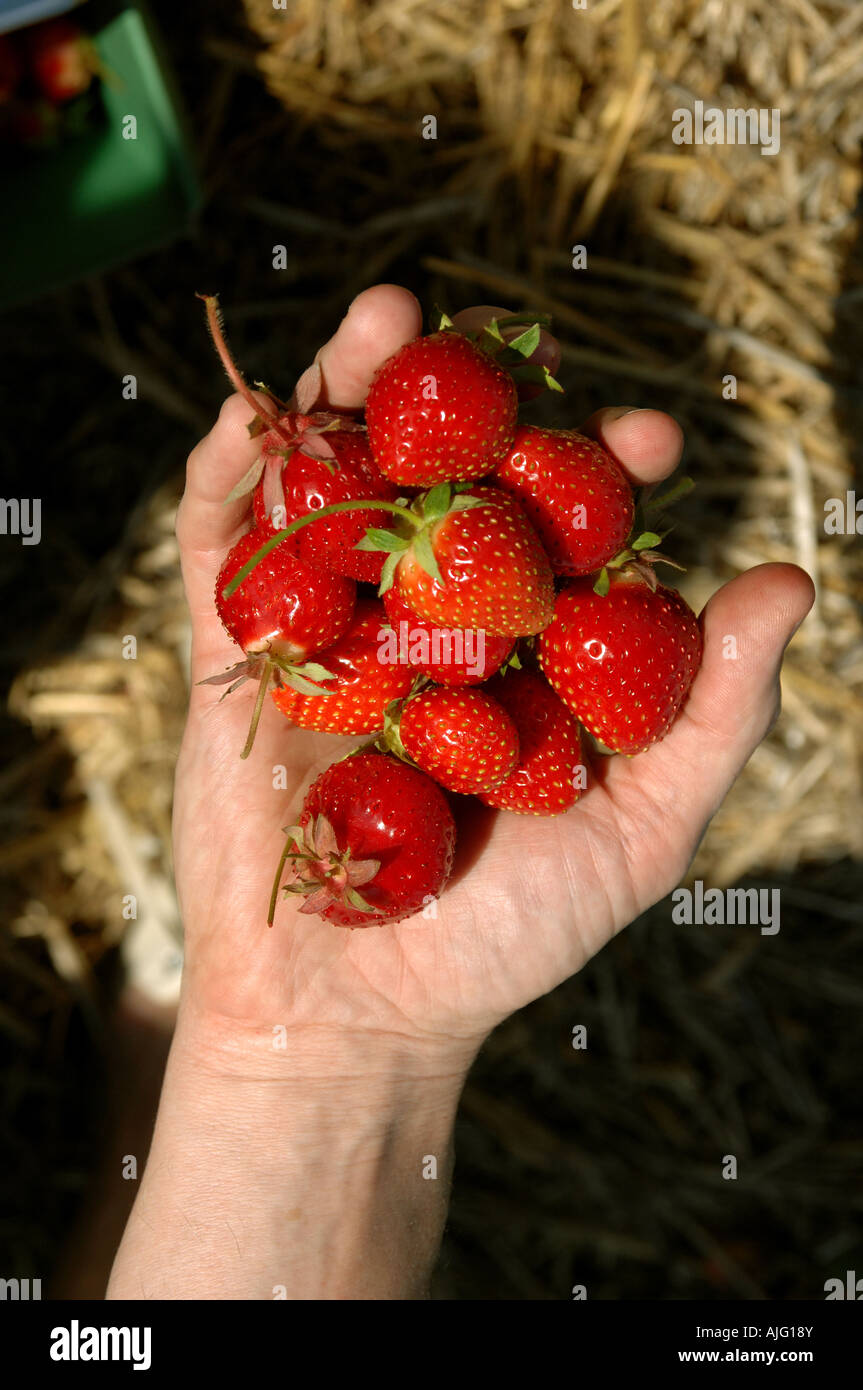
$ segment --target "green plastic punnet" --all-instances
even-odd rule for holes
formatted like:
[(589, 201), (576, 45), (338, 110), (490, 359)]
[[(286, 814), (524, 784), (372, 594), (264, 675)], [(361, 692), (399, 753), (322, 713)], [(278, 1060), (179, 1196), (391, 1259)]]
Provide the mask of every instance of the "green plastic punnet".
[(160, 247), (192, 230), (201, 195), (192, 149), (169, 70), (150, 14), (141, 3), (123, 4), (116, 0), (92, 0), (74, 9), (74, 17), (93, 40), (108, 76), (98, 82), (98, 103), (103, 107), (91, 131), (64, 139), (56, 148), (7, 152), (3, 174), (6, 214), (0, 229), (0, 308), (21, 303)]

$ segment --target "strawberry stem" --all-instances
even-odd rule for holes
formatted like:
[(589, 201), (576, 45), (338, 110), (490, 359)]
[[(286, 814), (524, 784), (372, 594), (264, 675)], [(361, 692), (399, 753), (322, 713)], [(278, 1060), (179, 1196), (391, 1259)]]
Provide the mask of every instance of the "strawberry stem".
[(303, 527), (315, 521), (340, 512), (375, 508), (389, 511), (406, 519), (417, 531), (424, 523), (418, 515), (406, 507), (396, 503), (373, 498), (335, 503), (297, 518), (286, 527), (272, 536), (254, 553), (222, 591), (223, 598), (228, 600), (259, 563), (287, 538)]
[(234, 362), (227, 345), (222, 329), (218, 296), (197, 294), (205, 305), (209, 329), (217, 352), (228, 377), (235, 389), (251, 407), (256, 415), (264, 418), (268, 423), (285, 441), (293, 446), (295, 441), (287, 430), (281, 426), (277, 415), (264, 406), (257, 400)]
[(645, 498), (642, 504), (643, 513), (654, 511), (661, 511), (674, 504), (692, 491), (695, 485), (693, 480), (689, 476), (684, 476), (662, 494), (658, 496), (652, 493)]
[(292, 837), (288, 835), (279, 861), (271, 892), (268, 910), (268, 926), (272, 927), (278, 899), (278, 895), (282, 874), (287, 860), (291, 852)]
[(241, 759), (247, 759), (252, 750), (261, 714), (272, 671), (271, 664), (265, 660), (259, 682), (256, 700), (245, 745), (241, 754)]

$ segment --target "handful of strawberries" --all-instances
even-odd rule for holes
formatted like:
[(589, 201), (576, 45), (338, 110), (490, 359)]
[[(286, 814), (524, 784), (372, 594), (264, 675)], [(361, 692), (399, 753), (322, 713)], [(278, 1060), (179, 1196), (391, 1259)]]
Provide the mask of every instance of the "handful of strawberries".
[(210, 327), (227, 373), (255, 412), (248, 430), (260, 439), (260, 457), (230, 497), (252, 494), (253, 526), (226, 557), (214, 596), (222, 624), (244, 652), (240, 663), (209, 680), (233, 690), (250, 676), (257, 680), (257, 701), (243, 757), (249, 756), (265, 699), (301, 728), (368, 737), (368, 741), (328, 768), (309, 789), (297, 825), (289, 827), (270, 902), (271, 924), (280, 888), (304, 898), (300, 910), (352, 928), (397, 921), (427, 908), (444, 890), (453, 862), (456, 829), (446, 793), (473, 794), (488, 806), (519, 814), (560, 815), (572, 809), (587, 784), (583, 729), (609, 751), (635, 756), (666, 735), (686, 696), (701, 660), (701, 632), (691, 608), (655, 577), (661, 533), (660, 508), (648, 495), (637, 504), (622, 468), (597, 442), (576, 431), (545, 429), (518, 422), (519, 394), (558, 384), (533, 362), (541, 324), (511, 315), (467, 337), (443, 315), (435, 332), (405, 344), (378, 370), (367, 395), (364, 424), (328, 411), (302, 415), (269, 393), (266, 406), (253, 396), (227, 351), (215, 298), (205, 299)]

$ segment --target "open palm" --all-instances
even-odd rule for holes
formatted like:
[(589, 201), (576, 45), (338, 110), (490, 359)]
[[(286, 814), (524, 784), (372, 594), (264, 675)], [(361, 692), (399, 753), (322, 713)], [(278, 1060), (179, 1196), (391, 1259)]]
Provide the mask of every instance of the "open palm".
[[(176, 780), (175, 868), (188, 945), (183, 998), (200, 1013), (228, 1024), (267, 1030), (276, 1025), (379, 1031), (417, 1038), (475, 1038), (576, 971), (622, 927), (681, 880), (707, 823), (779, 711), (779, 666), (786, 643), (812, 604), (813, 588), (807, 574), (791, 565), (763, 565), (723, 587), (706, 607), (704, 661), (683, 713), (667, 738), (638, 759), (598, 758), (585, 793), (570, 814), (550, 820), (490, 811), (474, 801), (458, 806), (459, 837), (455, 875), (431, 917), (351, 932), (299, 913), (292, 902), (280, 902), (273, 930), (267, 930), (266, 911), (274, 869), (308, 782), (359, 740), (299, 731), (268, 704), (249, 760), (240, 761), (253, 695), (249, 686), (221, 702), (212, 686), (194, 686)], [(178, 521), (184, 576), (193, 622), (193, 682), (236, 661), (238, 651), (221, 627), (213, 603), (215, 579), (226, 552), (249, 525), (248, 505), (222, 501), (254, 461), (256, 446), (248, 437), (249, 406), (231, 396), (211, 434), (193, 451)], [(321, 406), (359, 408), (376, 366), (422, 329), (414, 297), (395, 286), (378, 286), (357, 298), (334, 338), (319, 352), (311, 382)], [(636, 483), (656, 482), (674, 470), (681, 454), (681, 432), (669, 417), (651, 410), (628, 413), (601, 411), (581, 428), (603, 440)], [(473, 325), (492, 310), (480, 307), (459, 317)], [(734, 634), (737, 659), (725, 660), (723, 639)], [(546, 338), (540, 351), (553, 358), (554, 344)]]

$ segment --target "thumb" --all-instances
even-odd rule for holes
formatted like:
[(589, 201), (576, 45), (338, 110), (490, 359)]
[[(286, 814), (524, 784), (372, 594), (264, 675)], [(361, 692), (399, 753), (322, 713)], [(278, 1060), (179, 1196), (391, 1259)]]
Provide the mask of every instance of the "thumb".
[(698, 839), (751, 754), (774, 725), (780, 709), (780, 672), (784, 650), (813, 604), (815, 593), (811, 578), (801, 569), (791, 564), (764, 564), (749, 571), (717, 591), (703, 612), (704, 653), (701, 665), (685, 705), (667, 737), (633, 761), (615, 759), (607, 782), (617, 796), (629, 797), (635, 789), (676, 822), (684, 840), (684, 826)]

